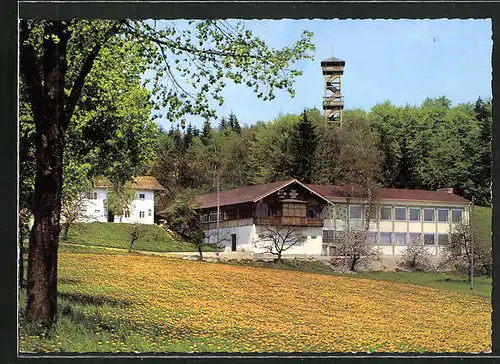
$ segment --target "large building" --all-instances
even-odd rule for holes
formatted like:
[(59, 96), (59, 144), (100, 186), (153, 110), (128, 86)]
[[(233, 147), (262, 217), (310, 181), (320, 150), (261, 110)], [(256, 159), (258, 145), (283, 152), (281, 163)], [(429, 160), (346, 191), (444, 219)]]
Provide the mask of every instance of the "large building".
[[(148, 176), (137, 176), (133, 181), (126, 185), (126, 188), (133, 190), (135, 193), (135, 197), (129, 206), (124, 210), (123, 215), (118, 216), (114, 216), (114, 222), (131, 223), (153, 224), (155, 213), (154, 209), (155, 193), (161, 191), (166, 191), (154, 177)], [(107, 207), (107, 194), (112, 186), (110, 182), (104, 178), (99, 178), (93, 181), (93, 186), (84, 200), (84, 216), (80, 220), (86, 222), (98, 221), (99, 222), (109, 222)]]
[[(289, 249), (284, 253), (299, 255), (334, 255), (338, 237), (344, 231), (369, 225), (368, 236), (370, 243), (378, 247), (383, 255), (400, 255), (410, 242), (426, 246), (433, 255), (439, 254), (440, 247), (447, 242), (454, 225), (458, 222), (464, 222), (468, 220), (469, 201), (453, 193), (453, 189), (442, 189), (435, 191), (379, 188), (373, 191), (370, 205), (363, 189), (346, 186), (318, 185), (306, 185), (295, 179), (291, 179), (260, 185), (256, 185), (197, 196), (196, 199), (204, 228), (211, 235), (215, 230), (228, 237), (224, 251), (242, 251), (259, 254), (258, 243), (263, 237), (260, 232), (265, 226), (290, 226), (303, 235), (304, 241)], [(371, 206), (370, 218), (366, 222), (368, 206)], [(217, 208), (221, 213), (217, 222)]]

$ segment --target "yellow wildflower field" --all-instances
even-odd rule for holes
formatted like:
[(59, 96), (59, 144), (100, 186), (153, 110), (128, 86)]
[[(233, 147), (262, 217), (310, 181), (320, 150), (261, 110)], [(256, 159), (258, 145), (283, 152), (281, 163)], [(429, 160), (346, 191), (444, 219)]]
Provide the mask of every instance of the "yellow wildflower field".
[[(134, 350), (156, 352), (174, 351), (213, 352), (488, 352), (491, 345), (491, 304), (488, 298), (413, 285), (357, 278), (324, 275), (291, 271), (248, 267), (137, 255), (118, 255), (61, 253), (59, 259), (60, 292), (63, 296), (74, 297), (98, 298), (115, 304), (100, 307), (89, 305), (87, 313), (99, 311), (100, 322), (95, 324), (96, 334), (103, 337), (92, 351), (132, 351), (128, 341), (133, 337), (140, 339), (141, 345), (135, 345)], [(125, 321), (129, 331), (127, 335), (111, 331), (104, 335), (106, 328)], [(64, 343), (65, 351), (79, 351), (78, 346), (71, 346), (71, 337), (57, 339)], [(29, 343), (30, 337), (21, 337), (21, 349)]]

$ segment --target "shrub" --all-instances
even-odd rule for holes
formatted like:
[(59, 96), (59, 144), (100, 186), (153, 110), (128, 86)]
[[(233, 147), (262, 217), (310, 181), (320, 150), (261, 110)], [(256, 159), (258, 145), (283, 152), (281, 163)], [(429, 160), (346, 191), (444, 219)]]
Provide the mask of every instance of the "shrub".
[(398, 267), (404, 270), (423, 272), (427, 272), (431, 271), (435, 269), (434, 265), (432, 261), (432, 256), (423, 245), (408, 245), (404, 251), (401, 258), (397, 263)]

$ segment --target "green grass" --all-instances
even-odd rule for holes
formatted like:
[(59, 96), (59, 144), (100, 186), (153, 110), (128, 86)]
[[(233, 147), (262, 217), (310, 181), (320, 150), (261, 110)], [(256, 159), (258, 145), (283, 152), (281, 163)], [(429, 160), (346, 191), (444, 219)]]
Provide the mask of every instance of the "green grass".
[[(130, 232), (133, 228), (133, 224), (119, 223), (109, 223), (93, 222), (91, 223), (76, 223), (71, 226), (68, 234), (68, 238), (64, 242), (69, 243), (105, 247), (128, 249), (130, 241)], [(144, 225), (146, 231), (134, 244), (134, 250), (154, 251), (163, 252), (191, 252), (195, 249), (186, 243), (173, 240), (163, 229), (156, 225)]]
[(291, 259), (286, 259), (281, 263), (276, 263), (264, 261), (251, 261), (251, 260), (227, 261), (223, 264), (242, 265), (256, 267), (293, 270), (312, 273), (363, 278), (427, 286), (461, 293), (467, 293), (474, 294), (485, 297), (491, 297), (492, 280), (491, 277), (474, 277), (474, 289), (470, 289), (466, 276), (453, 273), (429, 272), (430, 273), (413, 272), (370, 271), (355, 273), (342, 273), (334, 271), (324, 264), (318, 261), (306, 261)]
[(482, 243), (485, 244), (491, 245), (492, 241), (491, 235), (492, 231), (491, 223), (492, 215), (492, 210), (490, 207), (486, 207), (477, 206), (475, 209), (475, 226), (480, 237)]

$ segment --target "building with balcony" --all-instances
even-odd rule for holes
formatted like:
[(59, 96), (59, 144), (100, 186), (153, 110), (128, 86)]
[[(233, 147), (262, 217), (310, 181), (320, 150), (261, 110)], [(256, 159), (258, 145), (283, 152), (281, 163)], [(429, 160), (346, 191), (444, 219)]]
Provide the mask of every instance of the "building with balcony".
[(469, 201), (453, 193), (453, 189), (441, 189), (436, 191), (378, 188), (368, 194), (360, 187), (304, 184), (294, 179), (245, 187), (197, 196), (196, 200), (201, 221), (206, 231), (212, 233), (217, 230), (228, 237), (224, 251), (245, 251), (251, 253), (259, 253), (256, 244), (262, 237), (260, 232), (264, 226), (288, 227), (303, 235), (304, 241), (288, 250), (284, 254), (309, 255), (335, 255), (341, 235), (349, 229), (367, 229), (369, 243), (377, 247), (383, 255), (400, 255), (408, 244), (423, 244), (433, 255), (438, 255), (442, 247), (448, 240), (455, 224), (468, 221)]

